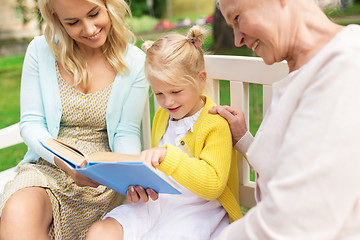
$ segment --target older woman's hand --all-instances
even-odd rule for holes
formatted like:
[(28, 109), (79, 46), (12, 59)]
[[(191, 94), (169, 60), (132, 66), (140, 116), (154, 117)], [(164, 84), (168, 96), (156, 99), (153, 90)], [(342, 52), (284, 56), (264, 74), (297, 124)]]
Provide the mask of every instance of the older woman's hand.
[(214, 114), (218, 114), (225, 118), (228, 121), (232, 135), (233, 140), (233, 144), (235, 144), (244, 136), (248, 129), (247, 128), (244, 114), (241, 110), (228, 106), (214, 106), (213, 108), (209, 110), (209, 113)]

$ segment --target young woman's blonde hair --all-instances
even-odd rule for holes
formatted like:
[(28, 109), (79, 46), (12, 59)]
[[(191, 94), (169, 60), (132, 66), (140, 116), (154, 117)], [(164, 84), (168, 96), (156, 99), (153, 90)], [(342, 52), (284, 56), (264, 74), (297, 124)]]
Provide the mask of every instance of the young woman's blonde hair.
[[(54, 10), (52, 3), (53, 0), (39, 0), (38, 5), (43, 18), (46, 24), (45, 29), (45, 38), (54, 57), (69, 73), (73, 75), (75, 86), (79, 84), (86, 86), (89, 75), (89, 71), (88, 66), (79, 48), (74, 40), (68, 35), (57, 16)], [(124, 56), (128, 43), (135, 43), (135, 36), (130, 30), (125, 20), (125, 16), (128, 14), (131, 19), (131, 12), (129, 7), (124, 0), (86, 0), (99, 6), (107, 11), (111, 22), (111, 26), (105, 43), (102, 47), (103, 53), (113, 68), (121, 75), (128, 71)]]
[(189, 31), (186, 37), (184, 35), (173, 33), (166, 35), (154, 42), (150, 41), (145, 41), (142, 47), (146, 51), (145, 73), (149, 81), (154, 78), (176, 86), (181, 86), (191, 84), (199, 90), (201, 91), (199, 81), (197, 81), (197, 77), (200, 72), (205, 70), (204, 58), (204, 54), (200, 46), (203, 42), (203, 38), (205, 33), (205, 30), (198, 26), (193, 26)]

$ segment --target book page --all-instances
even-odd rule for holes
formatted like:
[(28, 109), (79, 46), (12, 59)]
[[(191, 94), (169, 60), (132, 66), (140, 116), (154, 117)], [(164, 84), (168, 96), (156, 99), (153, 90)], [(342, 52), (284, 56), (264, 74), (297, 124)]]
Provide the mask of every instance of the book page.
[(97, 152), (92, 154), (88, 157), (88, 161), (91, 162), (143, 162), (139, 155), (122, 154), (113, 152)]
[(59, 158), (63, 158), (72, 163), (80, 167), (81, 167), (87, 164), (86, 157), (82, 152), (75, 148), (67, 144), (56, 139), (50, 138), (52, 139), (48, 139), (46, 142), (42, 143), (59, 157)]
[(99, 162), (113, 162), (113, 163), (117, 162), (132, 163), (143, 163), (149, 167), (149, 168), (155, 172), (156, 172), (156, 170), (150, 163), (144, 162), (140, 155), (136, 155), (124, 154), (112, 152), (97, 152), (92, 154), (87, 158), (88, 162), (94, 162), (92, 163)]

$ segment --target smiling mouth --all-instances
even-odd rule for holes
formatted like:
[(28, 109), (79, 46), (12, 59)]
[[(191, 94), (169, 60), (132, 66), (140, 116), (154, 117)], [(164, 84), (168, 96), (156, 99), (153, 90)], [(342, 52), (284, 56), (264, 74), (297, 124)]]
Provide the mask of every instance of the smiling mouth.
[(261, 40), (256, 40), (256, 42), (254, 43), (252, 47), (252, 51), (255, 51), (256, 47), (259, 45), (260, 41)]
[(168, 108), (168, 110), (172, 113), (173, 113), (179, 110), (180, 108), (180, 106), (179, 106), (175, 108)]
[(99, 37), (102, 31), (102, 29), (100, 29), (100, 31), (96, 34), (91, 37), (87, 37), (87, 39), (92, 40), (93, 40)]

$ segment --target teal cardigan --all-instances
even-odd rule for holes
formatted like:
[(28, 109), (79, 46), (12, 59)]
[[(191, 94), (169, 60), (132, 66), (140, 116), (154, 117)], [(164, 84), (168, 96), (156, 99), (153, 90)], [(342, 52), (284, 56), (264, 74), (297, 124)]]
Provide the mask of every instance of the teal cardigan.
[[(40, 145), (39, 141), (44, 141), (50, 137), (57, 138), (59, 130), (62, 111), (60, 96), (56, 73), (55, 60), (44, 37), (44, 35), (33, 39), (29, 45), (24, 60), (21, 82), (20, 104), (21, 108), (20, 133), (24, 141), (28, 147), (28, 151), (20, 164), (30, 162), (34, 162), (41, 157), (51, 163), (54, 163), (53, 155), (46, 150)], [(125, 55), (125, 59), (130, 72), (121, 76), (117, 74), (111, 91), (106, 112), (106, 119), (108, 138), (111, 151), (132, 154), (137, 154), (141, 151), (140, 130), (141, 120), (148, 92), (148, 84), (145, 77), (144, 68), (145, 54), (139, 49), (133, 45), (129, 45)]]

